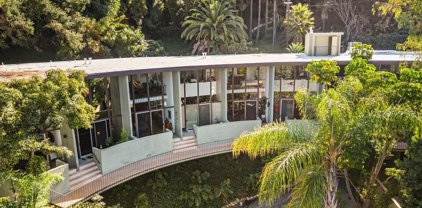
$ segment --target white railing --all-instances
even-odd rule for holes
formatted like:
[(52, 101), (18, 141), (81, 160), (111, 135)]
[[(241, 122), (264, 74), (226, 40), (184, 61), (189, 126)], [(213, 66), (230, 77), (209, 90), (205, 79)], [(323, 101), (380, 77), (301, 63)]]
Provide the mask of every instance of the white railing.
[(196, 149), (192, 149), (175, 153), (171, 151), (142, 160), (136, 162), (106, 174), (72, 191), (65, 195), (53, 192), (52, 203), (61, 207), (68, 207), (85, 200), (97, 193), (100, 193), (115, 186), (141, 175), (165, 167), (179, 163), (199, 158), (225, 153), (231, 152), (231, 146), (233, 139), (223, 140), (198, 145)]

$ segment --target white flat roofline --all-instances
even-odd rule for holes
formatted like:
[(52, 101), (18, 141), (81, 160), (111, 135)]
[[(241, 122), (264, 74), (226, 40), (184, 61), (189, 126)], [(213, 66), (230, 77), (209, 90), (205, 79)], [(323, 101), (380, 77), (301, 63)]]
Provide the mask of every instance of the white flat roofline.
[[(122, 58), (100, 59), (67, 61), (32, 63), (20, 64), (0, 65), (0, 81), (6, 81), (17, 78), (36, 76), (42, 76), (47, 70), (54, 69), (61, 69), (65, 70), (72, 69), (77, 69), (85, 71), (88, 75), (88, 78), (125, 75), (144, 73), (187, 70), (195, 70), (211, 68), (251, 67), (260, 66), (295, 65), (305, 65), (314, 60), (328, 59), (336, 61), (340, 64), (347, 64), (351, 59), (349, 54), (345, 53), (338, 56), (308, 56), (302, 53), (298, 54), (284, 53), (263, 53), (259, 54), (220, 55), (196, 56), (180, 56), (158, 57), (142, 57)], [(417, 57), (416, 53), (381, 50), (376, 50), (370, 62), (380, 64), (390, 64), (402, 62), (413, 62)]]

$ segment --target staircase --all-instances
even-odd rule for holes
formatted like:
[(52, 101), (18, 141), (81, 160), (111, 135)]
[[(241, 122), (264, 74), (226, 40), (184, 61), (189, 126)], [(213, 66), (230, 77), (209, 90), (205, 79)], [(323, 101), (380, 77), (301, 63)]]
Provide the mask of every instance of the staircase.
[(173, 139), (173, 153), (181, 152), (183, 151), (195, 149), (197, 148), (197, 144), (195, 135), (187, 135), (182, 138), (180, 138), (178, 137)]
[(78, 171), (75, 169), (70, 170), (69, 172), (70, 180), (69, 178), (70, 184), (70, 190), (72, 191), (102, 176), (101, 172), (94, 161), (85, 164), (81, 166), (80, 165), (80, 170)]

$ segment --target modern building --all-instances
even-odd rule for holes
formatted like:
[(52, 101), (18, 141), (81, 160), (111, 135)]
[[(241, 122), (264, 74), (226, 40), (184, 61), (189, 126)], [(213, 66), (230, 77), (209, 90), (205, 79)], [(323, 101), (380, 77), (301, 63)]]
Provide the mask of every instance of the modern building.
[[(306, 54), (259, 54), (174, 57), (147, 57), (68, 61), (58, 62), (22, 64), (0, 66), (0, 71), (4, 76), (0, 77), (0, 81), (29, 76), (43, 76), (44, 72), (50, 69), (77, 69), (85, 71), (88, 75), (86, 80), (90, 92), (86, 99), (95, 107), (97, 116), (90, 129), (70, 129), (65, 122), (62, 128), (53, 132), (57, 145), (65, 146), (74, 152), (73, 156), (51, 171), (65, 175), (65, 180), (52, 189), (52, 200), (55, 204), (65, 207), (87, 198), (93, 194), (107, 189), (139, 175), (163, 167), (188, 160), (231, 151), (231, 141), (246, 131), (250, 131), (263, 123), (300, 118), (293, 96), (299, 89), (304, 88), (313, 93), (319, 93), (323, 87), (309, 80), (310, 74), (305, 71), (305, 66), (313, 60), (327, 59), (337, 61), (342, 68), (351, 61), (349, 52), (340, 54), (341, 33), (311, 33), (306, 36)], [(395, 51), (376, 51), (370, 62), (376, 65), (379, 70), (397, 71), (400, 62), (414, 62), (415, 54)], [(122, 136), (128, 135), (128, 142)]]

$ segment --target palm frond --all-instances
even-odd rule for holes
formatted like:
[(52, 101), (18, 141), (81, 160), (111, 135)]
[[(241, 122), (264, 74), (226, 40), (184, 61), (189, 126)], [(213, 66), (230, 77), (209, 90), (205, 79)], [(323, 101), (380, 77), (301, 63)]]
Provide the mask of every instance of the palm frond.
[(315, 165), (311, 166), (303, 172), (300, 183), (295, 186), (293, 191), (290, 196), (292, 197), (287, 206), (288, 208), (292, 207), (311, 208), (324, 208), (324, 200), (326, 189), (327, 191), (326, 184), (326, 177), (324, 169), (321, 165)]
[(280, 154), (271, 161), (265, 166), (260, 179), (259, 198), (260, 202), (267, 202), (268, 204), (272, 204), (274, 200), (292, 189), (296, 185), (300, 183), (303, 172), (311, 166), (317, 165), (321, 165), (323, 156), (318, 146), (311, 143), (301, 143)]

